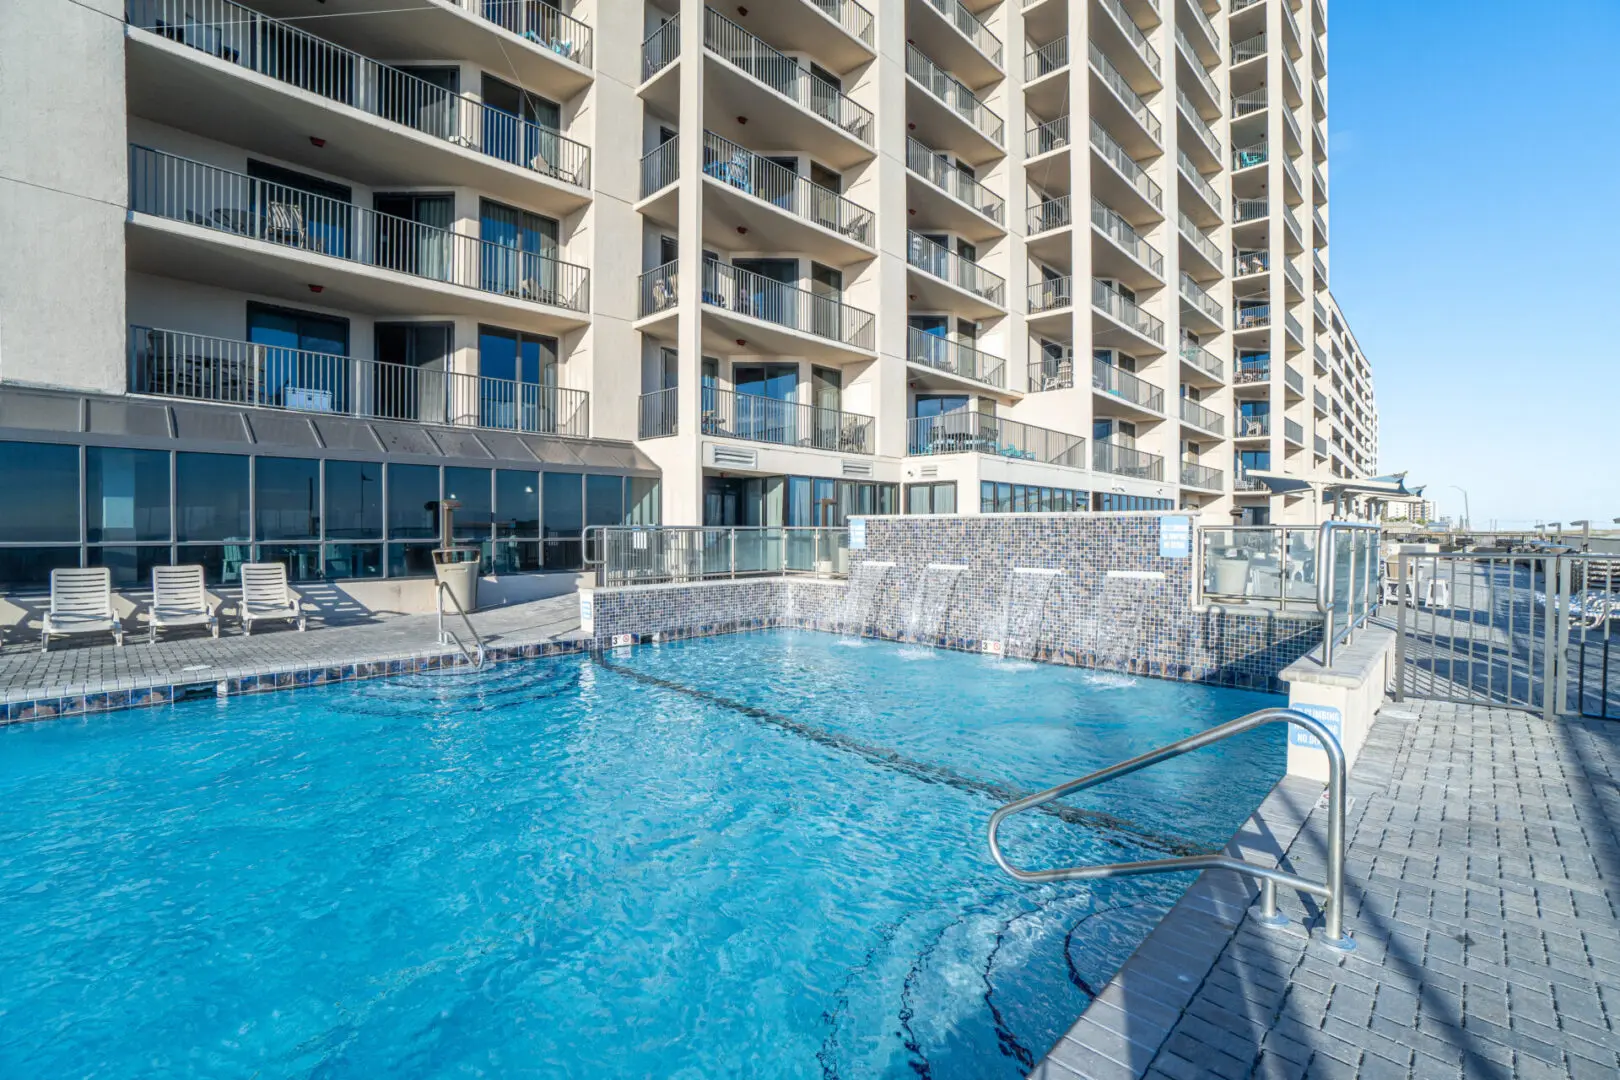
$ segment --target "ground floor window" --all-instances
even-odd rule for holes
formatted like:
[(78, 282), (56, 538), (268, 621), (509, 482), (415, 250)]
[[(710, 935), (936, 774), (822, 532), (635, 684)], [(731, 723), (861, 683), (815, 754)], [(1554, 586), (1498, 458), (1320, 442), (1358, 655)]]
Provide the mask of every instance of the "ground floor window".
[(957, 513), (956, 483), (952, 481), (906, 485), (906, 513), (922, 515), (935, 514), (952, 514)]
[(981, 513), (1041, 513), (1086, 511), (1089, 507), (1089, 493), (1083, 490), (983, 481), (981, 485)]
[(1093, 508), (1099, 511), (1158, 511), (1174, 509), (1174, 501), (1170, 499), (1148, 497), (1113, 493), (1098, 492), (1094, 495)]
[(898, 484), (803, 476), (731, 477), (705, 475), (703, 491), (703, 525), (709, 527), (842, 527), (850, 516), (898, 513)]

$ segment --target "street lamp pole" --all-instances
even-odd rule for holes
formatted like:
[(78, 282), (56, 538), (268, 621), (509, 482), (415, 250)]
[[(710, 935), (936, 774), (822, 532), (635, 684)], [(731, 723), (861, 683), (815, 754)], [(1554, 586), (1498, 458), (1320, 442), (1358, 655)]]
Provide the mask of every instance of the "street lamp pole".
[(1471, 512), (1469, 506), (1469, 499), (1467, 490), (1457, 485), (1450, 485), (1451, 489), (1459, 491), (1462, 495), (1464, 500), (1464, 512), (1462, 526), (1462, 531), (1467, 531), (1471, 523)]

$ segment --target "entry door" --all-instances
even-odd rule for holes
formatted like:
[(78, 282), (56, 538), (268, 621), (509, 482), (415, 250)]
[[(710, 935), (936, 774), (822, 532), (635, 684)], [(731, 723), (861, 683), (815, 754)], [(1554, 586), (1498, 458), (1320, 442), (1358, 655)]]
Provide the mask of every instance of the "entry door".
[(462, 134), (458, 126), (460, 68), (447, 66), (397, 66), (398, 70), (414, 78), (407, 79), (383, 78), (378, 83), (379, 113), (384, 117), (444, 139), (456, 141)]
[(739, 277), (737, 304), (742, 313), (790, 327), (798, 327), (805, 321), (800, 317), (798, 297), (799, 264), (797, 259), (752, 258), (733, 260), (736, 269), (749, 272)]
[(481, 201), (480, 230), (484, 289), (543, 303), (559, 304), (571, 300), (561, 290), (573, 288), (573, 282), (560, 281), (558, 260), (558, 221), (485, 199)]
[(374, 245), (375, 264), (388, 269), (445, 282), (452, 282), (452, 259), (450, 226), (453, 214), (453, 199), (451, 195), (379, 194), (374, 197), (374, 208), (380, 216), (376, 221)]
[(349, 408), (349, 325), (347, 319), (252, 303), (247, 306), (248, 340), (264, 348), (255, 349), (247, 369), (224, 368), (213, 375), (223, 399), (309, 410), (347, 412)]
[(812, 262), (810, 276), (810, 289), (814, 297), (812, 331), (821, 336), (838, 340), (842, 339), (842, 313), (843, 279), (842, 272), (834, 268)]
[(486, 153), (547, 175), (572, 179), (572, 163), (560, 160), (560, 144), (557, 131), (560, 124), (560, 107), (557, 103), (530, 93), (485, 73), (481, 85), (483, 103), (488, 107), (484, 112), (483, 148)]
[(842, 374), (839, 370), (825, 367), (813, 367), (812, 372), (812, 392), (814, 443), (818, 448), (833, 450), (857, 449), (843, 445), (841, 408)]
[(738, 365), (732, 369), (737, 392), (735, 426), (737, 437), (794, 446), (798, 441), (798, 410), (797, 401), (799, 374), (797, 364)]
[(755, 185), (754, 194), (763, 199), (793, 213), (799, 213), (797, 196), (799, 160), (796, 156), (764, 157), (768, 165), (761, 168), (753, 179)]
[(379, 323), (375, 329), (377, 364), (361, 368), (360, 392), (362, 399), (370, 401), (370, 415), (388, 419), (445, 423), (454, 420), (449, 411), (449, 391), (453, 377), (449, 371), (453, 327), (446, 323)]

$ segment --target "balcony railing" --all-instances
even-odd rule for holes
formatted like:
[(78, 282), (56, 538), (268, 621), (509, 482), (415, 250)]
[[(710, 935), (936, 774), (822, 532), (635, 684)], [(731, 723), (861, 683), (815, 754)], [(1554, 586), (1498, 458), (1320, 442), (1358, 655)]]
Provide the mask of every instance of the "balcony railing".
[(1221, 470), (1189, 462), (1182, 462), (1181, 467), (1181, 486), (1207, 490), (1222, 490), (1224, 475)]
[(1264, 55), (1267, 51), (1267, 34), (1261, 33), (1233, 43), (1231, 50), (1231, 62), (1234, 66)]
[(1181, 234), (1214, 266), (1219, 267), (1222, 263), (1220, 249), (1213, 239), (1202, 229), (1183, 211), (1178, 211), (1178, 223)]
[(1089, 63), (1105, 84), (1142, 126), (1153, 141), (1162, 145), (1162, 124), (1146, 103), (1131, 87), (1124, 77), (1094, 42), (1087, 40)]
[(1068, 389), (1074, 387), (1073, 354), (1071, 347), (1065, 347), (1056, 352), (1044, 348), (1040, 349), (1040, 358), (1028, 364), (1028, 385), (1031, 392), (1040, 392), (1061, 389)]
[(873, 114), (848, 98), (836, 87), (801, 67), (796, 59), (785, 55), (711, 8), (705, 8), (705, 48), (765, 86), (862, 142), (871, 145), (873, 137)]
[(1187, 423), (1218, 436), (1224, 434), (1224, 419), (1220, 413), (1207, 408), (1188, 398), (1182, 397), (1180, 401), (1180, 418)]
[(1156, 412), (1163, 412), (1163, 392), (1161, 388), (1145, 381), (1132, 374), (1102, 360), (1093, 359), (1093, 388), (1104, 393), (1119, 398), (1144, 409)]
[(550, 5), (527, 0), (460, 0), (463, 7), (546, 50), (588, 68), (592, 67), (592, 32), (588, 25)]
[(1058, 198), (1046, 200), (1028, 207), (1027, 235), (1033, 236), (1072, 224), (1070, 196), (1065, 195)]
[(1224, 320), (1224, 311), (1221, 305), (1202, 288), (1190, 275), (1183, 271), (1180, 276), (1180, 285), (1182, 296), (1197, 310), (1213, 321), (1217, 325), (1222, 325)]
[(1003, 46), (999, 38), (964, 5), (958, 0), (926, 0), (934, 8), (949, 22), (983, 55), (994, 65), (999, 68), (1002, 62)]
[(1144, 240), (1128, 222), (1094, 196), (1092, 200), (1091, 220), (1094, 228), (1111, 239), (1154, 274), (1162, 279), (1164, 274), (1162, 254)]
[(585, 438), (589, 433), (589, 395), (587, 391), (289, 348), (141, 326), (129, 327), (129, 390), (134, 393), (235, 405), (448, 426), (487, 428)]
[(590, 188), (590, 150), (555, 131), (383, 64), (227, 0), (128, 0), (128, 24), (326, 99), (451, 144), (519, 167), (577, 188)]
[(677, 415), (678, 411), (678, 387), (669, 387), (662, 390), (641, 394), (638, 405), (638, 437), (642, 440), (671, 436), (678, 433)]
[(1328, 456), (1328, 441), (1324, 436), (1318, 435), (1313, 435), (1313, 448), (1316, 455), (1324, 457)]
[(1224, 363), (1207, 349), (1195, 342), (1183, 339), (1179, 347), (1182, 358), (1217, 381), (1224, 381)]
[(1101, 0), (1102, 6), (1114, 20), (1148, 68), (1156, 74), (1160, 72), (1161, 60), (1159, 55), (1140, 28), (1125, 10), (1118, 0)]
[(1221, 203), (1213, 186), (1198, 170), (1196, 165), (1184, 150), (1178, 149), (1178, 169), (1193, 188), (1214, 212), (1219, 215)]
[(1005, 386), (1005, 360), (989, 355), (966, 343), (923, 331), (915, 327), (908, 327), (908, 361), (998, 387)]
[(1234, 438), (1255, 438), (1268, 437), (1271, 432), (1271, 417), (1269, 413), (1245, 414), (1234, 415)]
[(1004, 222), (1004, 200), (916, 139), (907, 137), (907, 168), (938, 188), (999, 225)]
[(1326, 414), (1329, 412), (1329, 403), (1327, 395), (1321, 389), (1313, 389), (1313, 404), (1316, 411)]
[(1289, 259), (1285, 258), (1283, 262), (1283, 268), (1286, 280), (1294, 286), (1295, 290), (1302, 294), (1304, 293), (1302, 276), (1299, 271)]
[(1269, 144), (1263, 139), (1244, 147), (1234, 148), (1232, 168), (1236, 171), (1253, 167), (1263, 164), (1269, 160)]
[(1122, 295), (1113, 287), (1102, 281), (1093, 279), (1092, 296), (1093, 306), (1142, 336), (1161, 344), (1164, 340), (1164, 327), (1162, 321), (1144, 311), (1133, 302)]
[(1263, 481), (1240, 474), (1234, 478), (1234, 490), (1240, 492), (1264, 492), (1269, 489)]
[(641, 159), (640, 196), (645, 198), (675, 182), (679, 178), (678, 135), (669, 139), (645, 155)]
[(1272, 321), (1272, 312), (1269, 304), (1253, 304), (1241, 306), (1235, 311), (1234, 330), (1240, 331), (1257, 329), (1269, 327)]
[(703, 270), (703, 300), (704, 304), (868, 351), (875, 347), (875, 318), (871, 313), (847, 305), (836, 299), (780, 282), (732, 265), (705, 259)]
[(1201, 5), (1201, 0), (1191, 0), (1188, 6), (1194, 16), (1194, 22), (1206, 36), (1217, 55), (1220, 49), (1220, 36), (1209, 20)]
[(1055, 279), (1045, 279), (1029, 284), (1027, 291), (1028, 313), (1033, 314), (1068, 308), (1073, 304), (1072, 276), (1065, 276)]
[(1093, 441), (1093, 469), (1100, 472), (1139, 479), (1160, 481), (1164, 480), (1164, 460), (1162, 456), (1105, 441)]
[(662, 24), (644, 39), (642, 51), (643, 58), (642, 73), (643, 81), (649, 79), (679, 58), (680, 46), (680, 23), (678, 14)]
[(909, 232), (907, 258), (909, 264), (933, 276), (962, 288), (998, 306), (1005, 306), (1005, 280), (978, 264), (915, 232)]
[(1302, 374), (1292, 366), (1284, 364), (1284, 379), (1285, 385), (1299, 395), (1304, 396), (1304, 382)]
[(742, 393), (716, 387), (702, 387), (702, 431), (703, 435), (780, 445), (804, 447), (843, 453), (869, 455), (875, 453), (874, 422), (872, 417), (798, 402)]
[(1070, 144), (1069, 117), (1066, 115), (1053, 120), (1037, 124), (1029, 128), (1026, 133), (1026, 158), (1031, 158), (1066, 147)]
[(1064, 35), (1046, 44), (1032, 49), (1026, 53), (1024, 77), (1026, 82), (1030, 82), (1067, 67), (1069, 63), (1068, 38)]
[(1156, 208), (1162, 209), (1162, 189), (1105, 129), (1093, 118), (1090, 122), (1091, 143), (1094, 149), (1119, 171), (1142, 196)]
[(1302, 327), (1298, 319), (1290, 313), (1285, 312), (1285, 330), (1302, 348), (1305, 340)]
[(638, 317), (645, 317), (673, 309), (677, 302), (678, 260), (672, 261), (644, 272), (639, 277), (639, 296)]
[(1233, 199), (1233, 223), (1237, 224), (1261, 219), (1269, 216), (1269, 199)]
[(1327, 270), (1319, 252), (1313, 251), (1312, 258), (1313, 264), (1313, 268), (1319, 287), (1327, 282)]
[(1300, 423), (1290, 418), (1284, 418), (1284, 436), (1286, 440), (1300, 446), (1305, 446), (1303, 428)]
[(1322, 216), (1319, 209), (1313, 209), (1312, 215), (1315, 228), (1316, 236), (1325, 242), (1328, 232), (1327, 226), (1325, 220)]
[(774, 162), (714, 133), (705, 131), (703, 169), (706, 176), (796, 217), (864, 245), (871, 244), (872, 216), (870, 211)]
[(874, 47), (874, 20), (872, 12), (854, 0), (811, 0), (812, 4), (849, 33), (869, 47)]
[(1326, 310), (1324, 306), (1319, 299), (1313, 298), (1312, 305), (1316, 323), (1319, 328), (1324, 328), (1328, 326), (1329, 322)]
[(1231, 112), (1232, 119), (1240, 119), (1246, 116), (1265, 110), (1268, 104), (1267, 89), (1263, 86), (1255, 90), (1236, 96), (1232, 99)]
[(1182, 116), (1186, 119), (1205, 147), (1213, 157), (1219, 160), (1221, 155), (1221, 147), (1220, 140), (1199, 113), (1195, 105), (1185, 92), (1178, 88), (1177, 95), (1178, 107)]
[(1292, 183), (1293, 189), (1302, 193), (1303, 188), (1299, 174), (1296, 167), (1292, 161), (1285, 155), (1282, 159), (1285, 174)]
[(917, 82), (924, 90), (944, 104), (993, 143), (1002, 146), (1004, 135), (1004, 124), (1001, 118), (960, 81), (939, 67), (923, 53), (908, 43), (905, 56), (906, 74)]
[(1180, 25), (1175, 28), (1175, 37), (1178, 48), (1194, 73), (1198, 82), (1213, 103), (1219, 108), (1221, 97), (1219, 90), (1205, 68), (1201, 59)]
[(441, 283), (583, 312), (589, 310), (589, 274), (586, 268), (563, 262), (550, 256), (465, 235), (138, 146), (130, 146), (130, 211)]
[(1083, 437), (983, 414), (968, 408), (933, 416), (913, 418), (908, 421), (907, 455), (925, 456), (971, 453), (1085, 468)]
[(1301, 242), (1302, 233), (1300, 224), (1292, 209), (1285, 207), (1283, 211), (1283, 216), (1285, 225), (1292, 236), (1297, 243)]

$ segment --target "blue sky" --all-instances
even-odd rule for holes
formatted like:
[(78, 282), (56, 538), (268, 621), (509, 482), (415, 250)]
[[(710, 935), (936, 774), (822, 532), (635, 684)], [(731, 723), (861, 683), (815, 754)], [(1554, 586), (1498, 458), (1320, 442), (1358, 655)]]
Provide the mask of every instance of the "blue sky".
[(1329, 4), (1329, 108), (1330, 271), (1333, 290), (1373, 367), (1381, 424), (1381, 470), (1408, 470), (1410, 483), (1426, 483), (1442, 514), (1460, 515), (1463, 499), (1450, 485), (1467, 488), (1475, 526), (1584, 518), (1607, 524), (1620, 516), (1620, 178), (1620, 0), (1485, 0), (1414, 3), (1385, 0), (1338, 0)]

